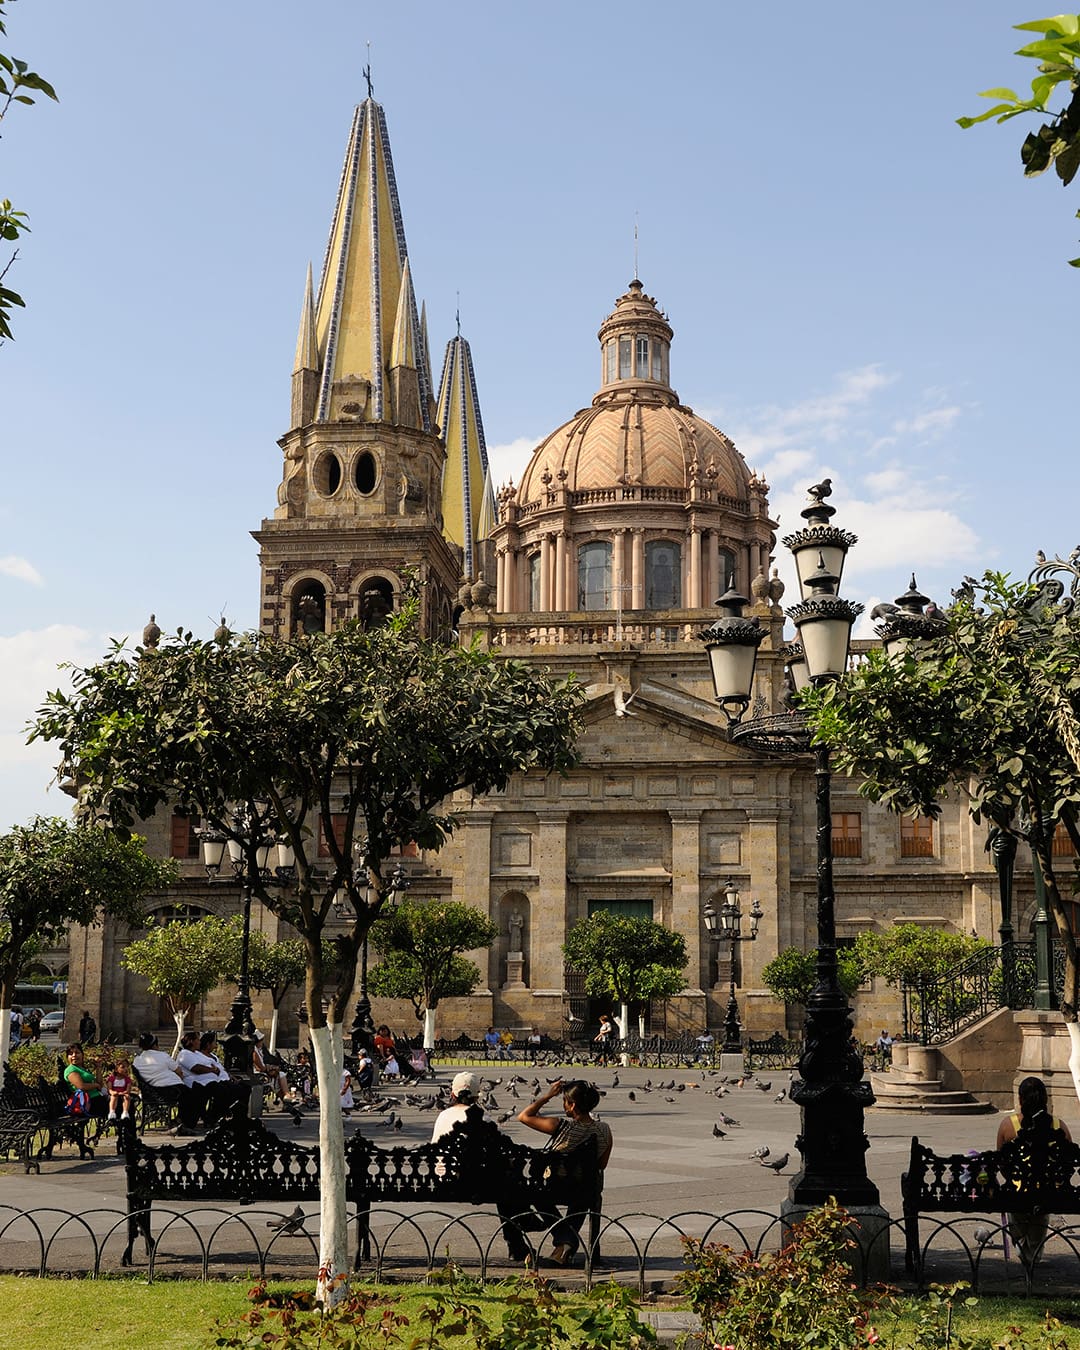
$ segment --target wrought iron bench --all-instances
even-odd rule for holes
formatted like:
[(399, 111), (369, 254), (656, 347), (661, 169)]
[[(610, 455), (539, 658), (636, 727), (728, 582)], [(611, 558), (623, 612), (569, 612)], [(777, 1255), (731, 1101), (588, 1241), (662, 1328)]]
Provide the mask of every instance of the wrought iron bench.
[[(559, 1204), (589, 1214), (589, 1246), (596, 1251), (602, 1181), (593, 1140), (570, 1153), (535, 1149), (514, 1142), (491, 1121), (465, 1122), (437, 1142), (408, 1147), (381, 1148), (357, 1132), (345, 1144), (345, 1200), (355, 1207), (358, 1225), (357, 1264), (370, 1258), (370, 1208), (375, 1203), (495, 1206), (510, 1247), (527, 1248), (525, 1233), (549, 1228)], [(196, 1203), (218, 1200), (241, 1204), (311, 1200), (319, 1196), (319, 1150), (280, 1138), (259, 1122), (239, 1113), (228, 1117), (201, 1138), (182, 1145), (151, 1146), (130, 1135), (126, 1147), (128, 1238), (121, 1264), (130, 1266), (135, 1242), (141, 1234), (149, 1257), (152, 1247), (150, 1222), (153, 1200)]]
[[(33, 1116), (35, 1124), (23, 1157), (24, 1169), (28, 1172), (32, 1164), (39, 1173), (41, 1157), (50, 1161), (56, 1144), (65, 1141), (76, 1144), (82, 1159), (94, 1157), (94, 1150), (90, 1143), (100, 1134), (102, 1122), (97, 1119), (73, 1116), (66, 1111), (68, 1094), (65, 1089), (39, 1078), (36, 1086), (25, 1085), (9, 1068), (5, 1066), (3, 1087), (0, 1091), (0, 1113), (6, 1115)], [(13, 1124), (22, 1129), (28, 1122), (24, 1120)]]
[(6, 1159), (14, 1158), (21, 1162), (27, 1174), (33, 1168), (40, 1174), (40, 1165), (35, 1144), (42, 1129), (40, 1117), (32, 1110), (0, 1107), (0, 1155)]
[(782, 1069), (790, 1067), (799, 1060), (800, 1048), (798, 1042), (787, 1039), (778, 1031), (761, 1040), (749, 1039), (746, 1046), (745, 1061), (747, 1069)]
[(1080, 1214), (1080, 1147), (1062, 1139), (1049, 1148), (1035, 1146), (1029, 1141), (1014, 1139), (1000, 1149), (968, 1154), (937, 1155), (913, 1136), (909, 1166), (901, 1178), (906, 1246), (905, 1269), (922, 1277), (922, 1255), (919, 1224), (920, 1215), (929, 1213), (998, 1215), (1004, 1213), (1027, 1215)]
[(179, 1118), (179, 1093), (169, 1088), (162, 1089), (149, 1084), (134, 1067), (132, 1071), (138, 1090), (139, 1133), (144, 1133), (154, 1125), (167, 1130), (176, 1125)]

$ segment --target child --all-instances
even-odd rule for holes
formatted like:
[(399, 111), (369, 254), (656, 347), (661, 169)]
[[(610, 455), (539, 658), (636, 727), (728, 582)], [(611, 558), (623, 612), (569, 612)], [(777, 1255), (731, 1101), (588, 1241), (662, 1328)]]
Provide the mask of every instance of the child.
[(126, 1058), (120, 1057), (105, 1076), (105, 1083), (109, 1093), (109, 1105), (108, 1120), (117, 1120), (116, 1108), (118, 1103), (122, 1103), (121, 1119), (129, 1119), (131, 1098), (134, 1087), (132, 1074)]
[(351, 1114), (354, 1104), (351, 1073), (346, 1067), (342, 1073), (340, 1095), (343, 1114), (347, 1116)]

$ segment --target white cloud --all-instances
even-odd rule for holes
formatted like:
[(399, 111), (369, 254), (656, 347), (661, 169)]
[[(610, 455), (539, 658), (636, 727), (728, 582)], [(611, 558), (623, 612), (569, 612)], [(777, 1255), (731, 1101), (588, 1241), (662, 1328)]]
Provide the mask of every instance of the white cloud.
[(44, 580), (33, 564), (26, 559), (16, 555), (7, 555), (0, 558), (0, 574), (38, 586), (44, 585)]
[(895, 432), (899, 435), (905, 434), (931, 437), (942, 433), (950, 428), (963, 411), (959, 404), (931, 409), (917, 414), (910, 418), (897, 420), (893, 425)]
[(496, 488), (510, 481), (516, 484), (520, 482), (523, 471), (540, 439), (521, 436), (509, 442), (487, 447), (487, 451), (492, 480)]

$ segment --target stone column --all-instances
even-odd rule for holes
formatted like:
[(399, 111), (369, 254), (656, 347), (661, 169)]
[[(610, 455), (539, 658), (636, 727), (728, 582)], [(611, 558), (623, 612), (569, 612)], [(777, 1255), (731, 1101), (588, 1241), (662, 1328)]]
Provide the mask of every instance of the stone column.
[(565, 987), (562, 947), (567, 927), (567, 828), (569, 813), (565, 810), (539, 816), (536, 849), (538, 884), (531, 908), (529, 934), (530, 941), (529, 982), (534, 994), (562, 995)]
[[(458, 831), (460, 867), (454, 869), (452, 894), (455, 901), (475, 906), (497, 921), (498, 915), (492, 912), (493, 902), (490, 883), (492, 861), (491, 848), (493, 813), (472, 809), (465, 817)], [(477, 995), (488, 993), (499, 985), (502, 976), (497, 969), (500, 943), (491, 948), (469, 954), (482, 972), (486, 972), (485, 988), (476, 990)]]
[(703, 530), (701, 601), (702, 608), (709, 608), (720, 594), (715, 577), (717, 554), (717, 532), (713, 529)]
[(546, 533), (541, 536), (540, 571), (540, 610), (547, 613), (552, 607), (551, 582), (551, 570), (552, 536)]
[(689, 592), (686, 603), (688, 608), (702, 608), (702, 584), (701, 531), (698, 526), (692, 526), (690, 532)]
[(637, 527), (632, 530), (631, 593), (631, 609), (645, 609), (644, 583), (645, 573), (645, 544), (643, 528)]
[(497, 613), (507, 612), (507, 568), (508, 556), (505, 549), (501, 548), (496, 553), (496, 597), (495, 609)]
[(709, 956), (708, 945), (702, 938), (701, 859), (700, 831), (701, 810), (693, 808), (671, 808), (672, 856), (671, 905), (668, 926), (683, 935), (686, 943), (688, 962), (685, 974), (688, 986), (681, 997), (702, 996), (702, 955)]
[(554, 538), (555, 563), (554, 609), (560, 612), (564, 612), (568, 609), (566, 588), (567, 578), (567, 560), (566, 535), (560, 531)]

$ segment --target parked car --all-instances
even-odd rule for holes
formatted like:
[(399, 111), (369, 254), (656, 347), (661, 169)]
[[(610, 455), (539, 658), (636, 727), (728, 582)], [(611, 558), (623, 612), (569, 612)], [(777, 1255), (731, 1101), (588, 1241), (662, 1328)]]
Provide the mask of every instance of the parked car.
[(62, 1031), (65, 1015), (64, 1011), (60, 1010), (56, 1010), (47, 1013), (41, 1018), (40, 1029), (42, 1033), (52, 1034), (53, 1033), (58, 1034)]

